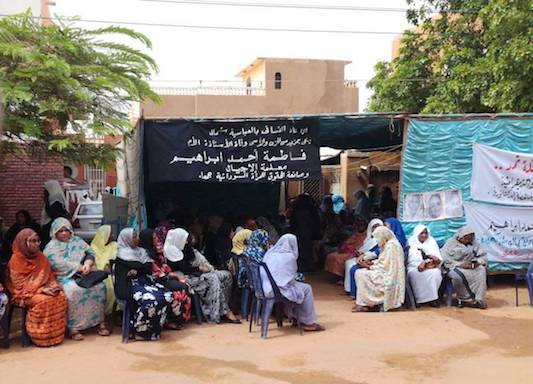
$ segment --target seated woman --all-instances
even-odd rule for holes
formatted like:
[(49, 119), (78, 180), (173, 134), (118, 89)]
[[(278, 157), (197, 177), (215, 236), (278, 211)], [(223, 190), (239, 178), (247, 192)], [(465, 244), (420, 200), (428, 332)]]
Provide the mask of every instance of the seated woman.
[(369, 311), (377, 306), (382, 305), (385, 312), (399, 307), (403, 304), (405, 293), (405, 280), (404, 251), (392, 231), (384, 226), (380, 226), (374, 230), (373, 235), (377, 242), (381, 251), (378, 259), (370, 266), (358, 269), (355, 275), (357, 287), (356, 307), (351, 310), (355, 312), (364, 312)]
[(45, 248), (44, 253), (47, 257), (67, 298), (68, 304), (68, 319), (67, 326), (73, 340), (82, 340), (84, 336), (79, 332), (99, 325), (98, 334), (107, 337), (110, 333), (104, 320), (104, 314), (106, 299), (106, 290), (104, 282), (99, 283), (90, 288), (82, 288), (75, 281), (75, 274), (87, 275), (95, 269), (95, 254), (88, 244), (74, 234), (71, 223), (66, 218), (58, 218), (53, 221), (50, 234), (52, 239)]
[(436, 241), (430, 234), (429, 228), (421, 224), (416, 226), (413, 233), (408, 242), (409, 246), (408, 263), (407, 267), (408, 271), (408, 277), (410, 280), (415, 298), (417, 304), (429, 303), (434, 307), (439, 307), (439, 299), (438, 291), (442, 281), (442, 273), (440, 267), (442, 260), (439, 248)]
[[(26, 321), (26, 328), (28, 335), (34, 344), (41, 347), (46, 347), (60, 344), (64, 339), (66, 324), (67, 300), (51, 268), (48, 260), (40, 250), (40, 239), (38, 233), (31, 229), (23, 229), (16, 237), (13, 243), (13, 255), (8, 265), (7, 286), (11, 294), (13, 304), (20, 306), (26, 306), (28, 310)], [(2, 307), (0, 303), (0, 319), (2, 316)], [(0, 302), (3, 295), (0, 291)]]
[(373, 237), (372, 232), (378, 227), (383, 225), (383, 221), (379, 219), (372, 219), (367, 227), (366, 237), (361, 247), (357, 251), (353, 258), (349, 259), (345, 262), (345, 271), (344, 290), (353, 297), (356, 297), (357, 286), (356, 288), (355, 274), (356, 270), (361, 266), (368, 268), (379, 255), (380, 249), (377, 242)]
[(150, 229), (144, 229), (139, 235), (139, 247), (145, 251), (152, 261), (152, 275), (155, 281), (159, 283), (172, 292), (172, 302), (170, 308), (168, 327), (172, 329), (182, 329), (184, 323), (190, 319), (191, 313), (191, 291), (184, 275), (175, 273), (171, 269), (165, 262), (163, 251), (166, 234), (161, 228), (159, 234), (164, 235), (162, 242), (156, 232)]
[(458, 306), (462, 307), (465, 303), (470, 306), (481, 309), (486, 309), (485, 296), (487, 287), (486, 280), (487, 254), (475, 237), (474, 231), (465, 226), (458, 231), (454, 236), (448, 240), (442, 250), (443, 261), (445, 270), (452, 281), (458, 300)]
[(6, 313), (6, 311), (9, 300), (6, 293), (5, 294), (3, 286), (0, 282), (0, 322)]
[(22, 209), (18, 211), (15, 216), (16, 221), (7, 231), (4, 236), (1, 249), (2, 253), (0, 261), (8, 263), (12, 253), (12, 248), (14, 240), (18, 233), (23, 229), (28, 228), (33, 230), (39, 234), (41, 230), (40, 225), (36, 223), (27, 210)]
[[(314, 331), (323, 331), (325, 328), (316, 323), (316, 317), (312, 287), (308, 284), (296, 281), (298, 252), (298, 245), (296, 236), (291, 234), (287, 234), (282, 236), (276, 244), (265, 255), (263, 260), (271, 273), (274, 280), (278, 286), (282, 295), (288, 300), (284, 306), (287, 317), (291, 319), (296, 319), (303, 324), (304, 330), (309, 332)], [(261, 278), (263, 282), (263, 290), (266, 297), (273, 297), (274, 293), (265, 271), (261, 268)]]
[(344, 279), (346, 261), (353, 258), (358, 248), (360, 248), (364, 240), (364, 236), (361, 232), (356, 232), (342, 243), (339, 248), (338, 251), (329, 253), (326, 257), (325, 264), (325, 271), (335, 275), (339, 278), (338, 284), (342, 286)]
[(385, 219), (385, 226), (391, 230), (394, 234), (396, 238), (399, 242), (403, 249), (405, 250), (408, 245), (408, 242), (406, 237), (402, 226), (399, 220), (393, 217), (392, 217)]
[(139, 238), (133, 228), (125, 228), (120, 233), (118, 239), (118, 250), (115, 269), (115, 291), (117, 299), (127, 299), (132, 308), (131, 324), (135, 331), (135, 337), (144, 340), (159, 340), (167, 318), (167, 309), (172, 300), (172, 293), (152, 279), (152, 259), (139, 246)]
[(224, 270), (228, 270), (230, 261), (232, 257), (231, 251), (233, 246), (232, 240), (235, 234), (230, 224), (224, 221), (218, 229), (215, 237), (214, 246), (214, 252), (216, 260), (218, 265), (217, 269)]
[(217, 323), (224, 317), (226, 322), (240, 324), (241, 322), (235, 316), (229, 307), (229, 301), (231, 296), (232, 280), (230, 271), (218, 271), (210, 264), (201, 253), (194, 248), (194, 239), (185, 229), (177, 228), (169, 231), (164, 246), (164, 254), (168, 264), (172, 271), (183, 273), (194, 290), (200, 299), (203, 313), (208, 322)]
[[(115, 259), (117, 254), (118, 248), (117, 242), (111, 240), (111, 234), (112, 230), (110, 225), (102, 225), (96, 232), (94, 239), (91, 243), (91, 247), (95, 254), (96, 267), (100, 270), (104, 270), (109, 272), (109, 261)], [(115, 299), (113, 283), (111, 277), (108, 277), (104, 282), (106, 289), (106, 298), (105, 315), (111, 315), (113, 306)]]
[(279, 234), (277, 230), (270, 222), (266, 217), (261, 216), (256, 219), (257, 224), (259, 228), (264, 230), (268, 233), (268, 237), (269, 245), (274, 245), (279, 239)]
[(245, 270), (244, 266), (241, 262), (244, 251), (248, 241), (253, 231), (246, 229), (242, 229), (235, 234), (232, 240), (232, 244), (233, 246), (231, 251), (232, 255), (232, 261), (229, 268), (233, 275), (237, 283), (237, 288), (239, 289), (245, 287), (247, 282)]
[(259, 229), (254, 231), (253, 231), (248, 240), (248, 243), (244, 249), (243, 256), (249, 260), (258, 263), (262, 263), (264, 256), (268, 249), (269, 245), (269, 238), (268, 234), (265, 230)]

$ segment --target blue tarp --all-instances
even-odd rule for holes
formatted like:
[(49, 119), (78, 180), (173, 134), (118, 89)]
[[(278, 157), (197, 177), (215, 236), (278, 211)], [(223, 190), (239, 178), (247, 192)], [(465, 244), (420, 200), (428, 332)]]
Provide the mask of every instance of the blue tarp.
[[(533, 119), (522, 119), (499, 118), (495, 119), (463, 120), (436, 121), (412, 120), (409, 123), (406, 145), (404, 149), (402, 163), (402, 193), (399, 205), (403, 205), (403, 193), (427, 192), (450, 189), (461, 189), (464, 201), (471, 200), (470, 187), (472, 168), (472, 143), (479, 143), (510, 151), (529, 153), (533, 153)], [(434, 237), (439, 241), (443, 241), (452, 236), (459, 228), (465, 224), (465, 217), (455, 219), (451, 219), (426, 222)], [(404, 228), (407, 234), (411, 233), (417, 223), (405, 223)]]

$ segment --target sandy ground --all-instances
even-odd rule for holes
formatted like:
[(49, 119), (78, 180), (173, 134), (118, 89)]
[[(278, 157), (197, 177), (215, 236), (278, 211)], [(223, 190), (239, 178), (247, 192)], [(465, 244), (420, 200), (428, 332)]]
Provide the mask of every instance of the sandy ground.
[(352, 302), (323, 275), (311, 276), (320, 322), (328, 328), (326, 332), (300, 335), (296, 329), (287, 326), (278, 330), (271, 322), (268, 340), (261, 340), (258, 327), (248, 334), (248, 324), (201, 325), (191, 324), (183, 331), (164, 332), (162, 341), (121, 343), (118, 327), (112, 337), (104, 338), (90, 333), (83, 342), (66, 341), (62, 346), (48, 349), (21, 348), (15, 339), (10, 350), (0, 350), (0, 383), (7, 383), (115, 383), (258, 383), (451, 383), (533, 383), (529, 369), (533, 364), (533, 309), (527, 305), (527, 289), (520, 287), (521, 307), (514, 307), (514, 290), (510, 283), (500, 283), (488, 291), (488, 311), (455, 308), (423, 309), (390, 313), (350, 313)]

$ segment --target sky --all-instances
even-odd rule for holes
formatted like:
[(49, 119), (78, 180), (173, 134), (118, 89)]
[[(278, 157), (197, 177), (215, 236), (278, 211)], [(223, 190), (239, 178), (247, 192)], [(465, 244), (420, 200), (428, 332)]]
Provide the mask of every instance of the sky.
[[(153, 85), (160, 86), (183, 85), (183, 81), (190, 85), (197, 80), (236, 80), (235, 75), (257, 57), (307, 58), (318, 59), (339, 59), (353, 62), (346, 67), (345, 79), (357, 79), (360, 91), (360, 112), (366, 107), (370, 93), (364, 81), (372, 77), (375, 63), (382, 60), (390, 60), (394, 34), (343, 34), (290, 32), (213, 30), (143, 26), (135, 25), (134, 29), (144, 33), (152, 40), (153, 49), (150, 53), (159, 65), (159, 73), (153, 76)], [(53, 14), (61, 16), (78, 16), (82, 19), (196, 25), (302, 29), (376, 31), (400, 32), (409, 27), (404, 12), (296, 9), (187, 4), (140, 0), (55, 0), (56, 5), (51, 8)], [(405, 9), (406, 5), (404, 0), (212, 0), (232, 2), (318, 5)], [(100, 27), (103, 25), (83, 22), (83, 27)]]

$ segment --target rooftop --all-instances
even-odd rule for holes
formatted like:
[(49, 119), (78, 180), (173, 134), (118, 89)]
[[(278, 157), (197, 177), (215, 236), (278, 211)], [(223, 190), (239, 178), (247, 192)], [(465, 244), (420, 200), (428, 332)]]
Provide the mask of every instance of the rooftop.
[(237, 77), (244, 77), (251, 71), (261, 64), (268, 61), (279, 61), (302, 62), (320, 62), (318, 61), (327, 62), (340, 62), (345, 64), (343, 65), (347, 65), (351, 63), (351, 61), (341, 60), (319, 59), (297, 58), (284, 58), (262, 57), (258, 57), (249, 64), (237, 74)]

